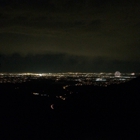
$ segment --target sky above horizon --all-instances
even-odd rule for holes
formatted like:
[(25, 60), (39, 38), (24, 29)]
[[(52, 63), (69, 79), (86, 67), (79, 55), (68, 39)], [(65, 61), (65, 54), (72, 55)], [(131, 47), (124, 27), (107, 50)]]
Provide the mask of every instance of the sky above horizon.
[(32, 0), (28, 1), (24, 0), (1, 0), (0, 5), (0, 72), (66, 72), (70, 71), (87, 72), (113, 72), (117, 70), (124, 72), (140, 72), (140, 17), (139, 19), (140, 11), (140, 0), (115, 0), (111, 2), (110, 0), (38, 0)]

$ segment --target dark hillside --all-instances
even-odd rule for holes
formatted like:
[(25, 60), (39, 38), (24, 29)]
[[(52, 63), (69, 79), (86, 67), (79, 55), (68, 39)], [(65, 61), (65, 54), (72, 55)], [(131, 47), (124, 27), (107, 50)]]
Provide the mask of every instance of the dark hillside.
[[(126, 138), (138, 140), (139, 138), (140, 123), (139, 121), (140, 115), (139, 111), (140, 105), (139, 103), (140, 99), (140, 77), (123, 84), (117, 85), (112, 85), (108, 87), (101, 87), (88, 86), (76, 87), (71, 87), (71, 90), (79, 93), (72, 94), (66, 101), (62, 101), (50, 99), (43, 97), (24, 94), (12, 93), (16, 91), (14, 91), (11, 84), (5, 86), (6, 85), (1, 85), (1, 93), (0, 97), (1, 101), (1, 112), (0, 119), (2, 134), (0, 137), (4, 136), (4, 138), (25, 139), (71, 139), (96, 139), (94, 140), (108, 139), (110, 138), (115, 140), (128, 139)], [(53, 102), (55, 109), (53, 110), (49, 107)], [(55, 92), (59, 92), (59, 88), (57, 88)], [(26, 91), (24, 89), (23, 93)]]

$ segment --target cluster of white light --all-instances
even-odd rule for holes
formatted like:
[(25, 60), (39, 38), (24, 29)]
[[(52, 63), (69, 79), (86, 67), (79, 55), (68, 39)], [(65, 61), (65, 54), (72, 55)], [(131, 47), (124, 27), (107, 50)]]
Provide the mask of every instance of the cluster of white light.
[(39, 95), (39, 93), (33, 93), (33, 95)]

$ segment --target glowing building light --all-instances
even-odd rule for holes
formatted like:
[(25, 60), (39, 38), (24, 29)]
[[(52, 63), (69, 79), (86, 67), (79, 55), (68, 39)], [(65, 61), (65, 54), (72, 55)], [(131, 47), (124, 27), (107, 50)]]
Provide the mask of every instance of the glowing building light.
[(122, 74), (118, 71), (116, 71), (114, 75), (116, 76), (114, 77), (120, 77), (121, 75)]
[(39, 93), (33, 93), (33, 95), (39, 95)]

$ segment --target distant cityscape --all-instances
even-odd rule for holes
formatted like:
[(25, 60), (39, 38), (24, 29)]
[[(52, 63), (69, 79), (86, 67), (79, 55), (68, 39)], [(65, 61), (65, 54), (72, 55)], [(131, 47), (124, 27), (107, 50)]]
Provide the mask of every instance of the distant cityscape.
[[(55, 98), (59, 98), (63, 100), (65, 100), (67, 96), (76, 92), (70, 90), (70, 87), (91, 86), (102, 87), (107, 87), (110, 85), (124, 83), (130, 80), (135, 78), (140, 75), (140, 73), (121, 73), (118, 71), (114, 72), (116, 73), (75, 73), (71, 72), (65, 73), (0, 73), (0, 84), (13, 84), (14, 90), (20, 93), (21, 89), (24, 90), (21, 87), (21, 85), (27, 87), (27, 91), (33, 95), (45, 96), (49, 97), (53, 95), (55, 92)], [(56, 84), (59, 88), (59, 95), (57, 95)], [(28, 83), (32, 83), (31, 88), (32, 86), (32, 90), (29, 85), (23, 85)], [(35, 87), (33, 83), (35, 83), (37, 82), (36, 86)], [(42, 81), (45, 83), (40, 83), (38, 82)], [(41, 88), (39, 87), (38, 86), (38, 85), (42, 87)]]
[(106, 85), (108, 85), (116, 83), (120, 83), (128, 81), (134, 78), (135, 78), (140, 75), (140, 73), (121, 73), (118, 71), (114, 72), (116, 73), (75, 73), (71, 72), (65, 73), (0, 73), (0, 83), (22, 83), (30, 81), (34, 79), (40, 79), (38, 78), (45, 79), (52, 79), (56, 81), (57, 82), (61, 80), (73, 81), (77, 81), (77, 84), (87, 85), (96, 84), (98, 85), (99, 81), (101, 84), (102, 82)]
[[(20, 94), (24, 94), (34, 96), (42, 96), (52, 100), (67, 100), (71, 95), (84, 92), (94, 92), (93, 87), (105, 88), (111, 86), (109, 85), (114, 85), (124, 83), (133, 79), (139, 76), (140, 74), (140, 73), (120, 73), (118, 70), (114, 73), (77, 73), (70, 72), (66, 73), (0, 73), (0, 83), (2, 91), (6, 93), (8, 92)], [(51, 109), (54, 109), (54, 104), (50, 104)]]

